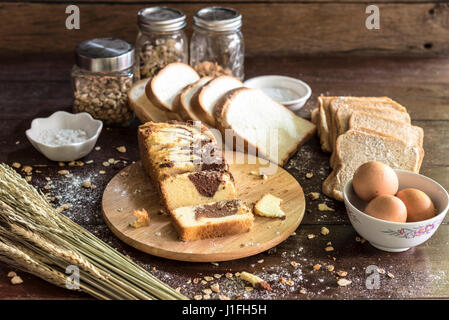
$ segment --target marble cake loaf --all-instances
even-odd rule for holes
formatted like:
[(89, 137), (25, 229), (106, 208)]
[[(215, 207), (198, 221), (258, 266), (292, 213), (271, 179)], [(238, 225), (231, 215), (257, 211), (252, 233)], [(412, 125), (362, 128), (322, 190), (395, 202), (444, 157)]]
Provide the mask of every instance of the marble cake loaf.
[(218, 201), (235, 199), (237, 195), (232, 175), (214, 138), (210, 131), (200, 123), (185, 123), (175, 121), (166, 123), (157, 123), (149, 122), (139, 127), (139, 145), (142, 164), (160, 193), (163, 204), (169, 212), (178, 207), (201, 204)]
[[(184, 122), (173, 121), (165, 123), (148, 122), (140, 126), (138, 130), (138, 137), (140, 154), (143, 166), (160, 194), (162, 203), (173, 218), (174, 224), (182, 240), (192, 240), (215, 237), (244, 232), (252, 228), (253, 218), (252, 214), (241, 201), (235, 202), (236, 206), (225, 206), (225, 211), (220, 203), (236, 200), (237, 196), (234, 179), (213, 135), (206, 127), (199, 122)], [(205, 205), (208, 207), (207, 215), (201, 214), (192, 214), (186, 223), (186, 211), (194, 212), (196, 207)], [(179, 212), (183, 213), (181, 219)]]

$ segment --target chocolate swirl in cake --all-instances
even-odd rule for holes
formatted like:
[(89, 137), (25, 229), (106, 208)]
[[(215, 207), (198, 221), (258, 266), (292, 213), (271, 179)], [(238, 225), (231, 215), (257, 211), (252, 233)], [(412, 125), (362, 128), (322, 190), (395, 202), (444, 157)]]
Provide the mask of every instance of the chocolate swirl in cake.
[(195, 209), (195, 219), (197, 220), (203, 217), (210, 218), (218, 218), (233, 215), (238, 211), (240, 200), (230, 200), (228, 201), (223, 201), (214, 203), (209, 205), (207, 204), (200, 206)]

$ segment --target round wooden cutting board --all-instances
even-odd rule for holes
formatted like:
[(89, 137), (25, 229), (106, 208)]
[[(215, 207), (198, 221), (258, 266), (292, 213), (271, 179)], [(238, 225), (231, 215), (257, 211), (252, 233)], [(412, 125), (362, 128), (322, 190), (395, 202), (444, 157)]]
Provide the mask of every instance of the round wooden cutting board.
[[(120, 171), (109, 183), (104, 191), (102, 203), (104, 217), (108, 226), (117, 237), (129, 245), (137, 249), (153, 255), (175, 260), (198, 262), (214, 262), (231, 260), (251, 256), (269, 249), (284, 241), (299, 225), (303, 217), (305, 209), (305, 203), (304, 194), (300, 185), (292, 176), (279, 166), (275, 173), (264, 180), (256, 174), (261, 167), (267, 167), (265, 160), (249, 155), (244, 155), (244, 164), (230, 164), (230, 170), (234, 176), (239, 198), (251, 206), (266, 193), (270, 193), (282, 199), (281, 207), (287, 216), (285, 220), (255, 216), (254, 226), (250, 232), (226, 237), (185, 242), (179, 240), (168, 214), (161, 214), (158, 194), (141, 166), (140, 161)], [(150, 216), (150, 226), (135, 229), (128, 225), (136, 219), (133, 215), (133, 210), (146, 208)], [(243, 154), (234, 153), (234, 157)]]

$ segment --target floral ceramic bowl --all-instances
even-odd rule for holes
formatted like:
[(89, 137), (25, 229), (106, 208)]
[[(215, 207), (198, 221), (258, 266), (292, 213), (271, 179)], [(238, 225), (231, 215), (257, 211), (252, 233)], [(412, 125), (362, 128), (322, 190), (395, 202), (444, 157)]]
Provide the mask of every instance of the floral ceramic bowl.
[(427, 194), (432, 200), (438, 213), (433, 218), (418, 222), (397, 223), (383, 220), (372, 217), (364, 213), (363, 211), (367, 203), (358, 198), (353, 189), (352, 184), (352, 180), (347, 183), (344, 190), (344, 201), (351, 224), (360, 235), (371, 243), (375, 247), (383, 251), (396, 252), (406, 251), (410, 248), (421, 244), (428, 240), (435, 232), (445, 217), (449, 207), (449, 196), (446, 190), (439, 184), (433, 180), (422, 175), (407, 171), (401, 170), (395, 170), (399, 181), (399, 190), (407, 188), (415, 188), (420, 190)]

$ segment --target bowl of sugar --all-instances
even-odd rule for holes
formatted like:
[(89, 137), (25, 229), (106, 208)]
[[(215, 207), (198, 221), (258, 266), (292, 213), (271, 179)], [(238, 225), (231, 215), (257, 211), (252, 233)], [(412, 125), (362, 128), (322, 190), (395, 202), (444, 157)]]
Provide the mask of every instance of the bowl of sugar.
[(81, 113), (73, 114), (63, 111), (57, 111), (47, 118), (37, 118), (32, 121), (30, 129), (26, 130), (26, 135), (31, 144), (48, 159), (55, 161), (71, 161), (79, 159), (90, 153), (94, 147), (99, 136), (103, 126), (102, 121), (93, 119), (91, 115), (85, 112)]
[(284, 106), (293, 111), (300, 110), (304, 105), (310, 97), (312, 92), (311, 88), (305, 82), (295, 78), (285, 76), (273, 75), (268, 75), (264, 76), (261, 76), (249, 79), (244, 82), (244, 87), (259, 89)]

